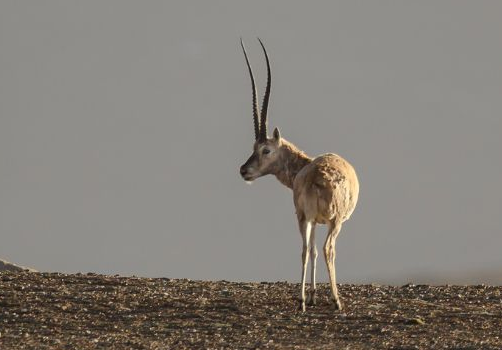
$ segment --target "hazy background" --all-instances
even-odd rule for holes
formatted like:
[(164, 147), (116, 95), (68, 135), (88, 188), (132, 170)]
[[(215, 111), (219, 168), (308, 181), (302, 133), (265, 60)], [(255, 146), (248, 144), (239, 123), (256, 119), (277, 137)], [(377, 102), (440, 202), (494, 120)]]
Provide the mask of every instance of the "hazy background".
[[(269, 127), (280, 126), (282, 135), (313, 156), (330, 150), (347, 158), (357, 169), (361, 185), (359, 204), (351, 220), (345, 224), (337, 243), (337, 273), (339, 282), (367, 282), (404, 283), (410, 281), (473, 283), (502, 283), (501, 225), (502, 203), (502, 1), (316, 1), (6, 1), (0, 1), (0, 257), (44, 271), (117, 273), (130, 275), (239, 280), (299, 280), (301, 241), (294, 213), (292, 193), (273, 177), (262, 178), (247, 187), (237, 170), (251, 153), (253, 138), (250, 82), (238, 38), (244, 37), (262, 94), (265, 81), (264, 59), (256, 37), (262, 37), (271, 58), (273, 78)], [(322, 256), (319, 265), (320, 280), (328, 279)], [(318, 248), (324, 243), (325, 227), (318, 228)]]

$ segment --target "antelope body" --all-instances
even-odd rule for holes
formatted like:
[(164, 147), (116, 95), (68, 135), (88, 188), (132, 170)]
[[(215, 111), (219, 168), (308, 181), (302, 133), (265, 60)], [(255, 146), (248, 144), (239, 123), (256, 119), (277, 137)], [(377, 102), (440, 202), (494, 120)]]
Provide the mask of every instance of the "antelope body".
[[(308, 156), (294, 145), (280, 136), (280, 131), (276, 127), (271, 138), (267, 137), (267, 113), (271, 82), (270, 64), (266, 50), (262, 42), (258, 38), (264, 52), (267, 65), (267, 86), (263, 101), (261, 112), (258, 111), (257, 92), (252, 71), (243, 42), (241, 43), (251, 79), (253, 91), (253, 110), (255, 137), (252, 155), (240, 169), (241, 176), (247, 181), (252, 181), (264, 175), (271, 174), (275, 175), (280, 182), (293, 190), (295, 209), (303, 242), (302, 251), (302, 273), (300, 303), (301, 310), (305, 311), (306, 304), (315, 305), (316, 301), (316, 287), (315, 280), (317, 251), (315, 243), (315, 228), (317, 224), (327, 224), (328, 232), (324, 247), (324, 254), (329, 274), (332, 297), (337, 309), (342, 308), (336, 285), (335, 262), (335, 242), (344, 221), (349, 219), (356, 206), (359, 190), (359, 184), (355, 170), (348, 162), (338, 155), (330, 153), (313, 158)], [(305, 287), (308, 260), (310, 256), (311, 264), (311, 283), (309, 296), (306, 300)]]

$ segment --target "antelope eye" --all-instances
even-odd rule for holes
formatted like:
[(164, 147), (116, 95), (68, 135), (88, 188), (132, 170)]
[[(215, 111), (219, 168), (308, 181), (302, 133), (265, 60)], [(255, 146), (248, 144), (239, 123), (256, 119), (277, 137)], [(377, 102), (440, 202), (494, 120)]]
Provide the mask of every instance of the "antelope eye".
[(270, 150), (268, 148), (264, 148), (262, 152), (262, 154), (264, 154), (265, 155), (270, 153)]

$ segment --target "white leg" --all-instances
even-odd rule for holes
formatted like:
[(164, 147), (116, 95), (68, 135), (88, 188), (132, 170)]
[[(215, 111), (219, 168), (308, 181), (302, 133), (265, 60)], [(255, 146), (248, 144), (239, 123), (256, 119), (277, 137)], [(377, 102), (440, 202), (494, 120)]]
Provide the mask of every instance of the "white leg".
[(341, 228), (341, 222), (334, 220), (329, 226), (328, 233), (324, 247), (324, 253), (328, 271), (329, 273), (331, 290), (332, 294), (333, 300), (338, 310), (342, 310), (342, 306), (338, 294), (336, 283), (335, 260), (335, 242)]
[(302, 251), (302, 268), (301, 291), (301, 297), (300, 295), (301, 303), (301, 307), (302, 311), (306, 311), (305, 300), (306, 302), (305, 291), (305, 286), (307, 269), (309, 254), (309, 246), (311, 227), (312, 227), (311, 223), (304, 220), (301, 220), (299, 223), (303, 242)]
[(310, 248), (311, 270), (311, 281), (309, 297), (307, 301), (307, 305), (316, 305), (316, 268), (316, 262), (318, 254), (315, 242), (315, 223), (313, 223), (311, 228), (310, 239)]

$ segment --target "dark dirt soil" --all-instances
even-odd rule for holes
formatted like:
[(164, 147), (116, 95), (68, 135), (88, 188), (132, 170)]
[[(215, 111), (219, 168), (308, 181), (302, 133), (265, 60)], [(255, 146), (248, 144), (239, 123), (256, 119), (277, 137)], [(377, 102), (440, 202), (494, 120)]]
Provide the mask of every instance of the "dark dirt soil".
[(238, 283), (222, 281), (217, 282), (108, 276), (91, 274), (23, 273), (0, 272), (0, 349), (218, 349), (222, 348), (241, 349), (273, 348), (308, 349), (502, 349), (502, 287), (405, 285), (401, 287), (370, 285), (340, 285), (339, 290), (345, 309), (337, 312), (328, 300), (329, 291), (326, 283), (318, 286), (318, 306), (309, 307), (305, 313), (297, 311), (299, 286), (291, 283)]

